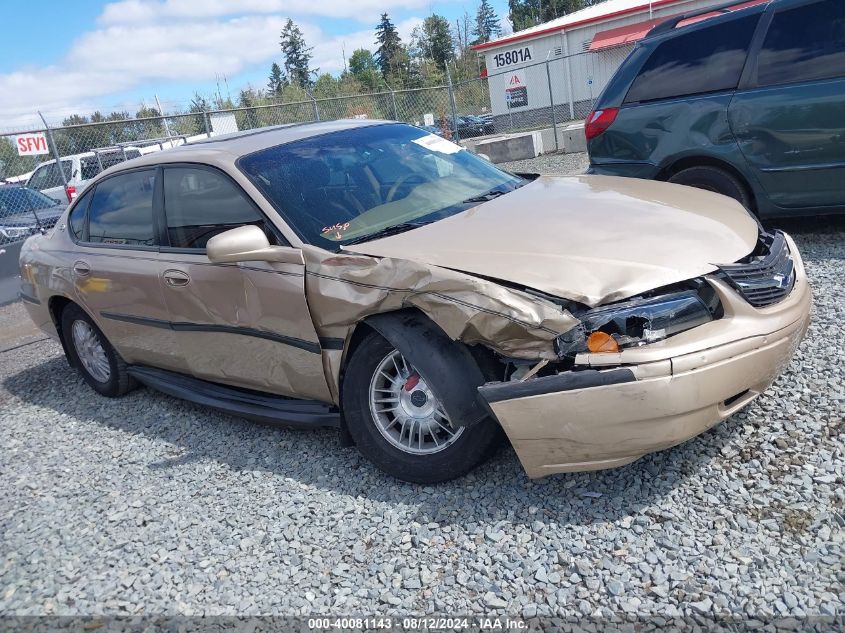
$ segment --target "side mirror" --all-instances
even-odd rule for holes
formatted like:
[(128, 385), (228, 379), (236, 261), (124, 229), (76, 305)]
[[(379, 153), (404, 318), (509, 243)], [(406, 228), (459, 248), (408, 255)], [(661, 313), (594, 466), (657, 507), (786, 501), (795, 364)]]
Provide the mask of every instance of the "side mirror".
[(249, 261), (261, 261), (304, 264), (301, 251), (290, 247), (271, 246), (263, 230), (254, 225), (245, 225), (221, 233), (209, 239), (206, 247), (208, 259), (214, 263), (231, 263)]

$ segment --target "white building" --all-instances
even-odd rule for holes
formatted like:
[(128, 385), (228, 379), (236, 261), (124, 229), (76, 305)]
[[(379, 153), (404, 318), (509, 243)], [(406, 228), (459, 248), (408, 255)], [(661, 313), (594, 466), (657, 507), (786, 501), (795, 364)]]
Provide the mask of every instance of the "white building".
[[(492, 112), (498, 120), (502, 116), (510, 117), (514, 127), (525, 127), (550, 120), (552, 99), (557, 121), (582, 118), (590, 111), (593, 102), (638, 40), (643, 38), (653, 26), (669, 17), (723, 3), (723, 0), (607, 0), (601, 3), (550, 21), (474, 47), (479, 53), (485, 55)], [(753, 0), (744, 4), (755, 4), (764, 0)]]

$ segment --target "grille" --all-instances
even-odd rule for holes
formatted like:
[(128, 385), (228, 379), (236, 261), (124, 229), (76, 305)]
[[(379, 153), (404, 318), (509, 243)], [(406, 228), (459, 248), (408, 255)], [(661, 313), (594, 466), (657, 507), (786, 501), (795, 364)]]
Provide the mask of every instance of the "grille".
[(745, 261), (734, 264), (718, 266), (726, 279), (753, 307), (764, 307), (777, 303), (790, 293), (795, 279), (794, 266), (785, 237), (782, 232), (777, 231), (771, 234), (762, 232), (757, 248)]

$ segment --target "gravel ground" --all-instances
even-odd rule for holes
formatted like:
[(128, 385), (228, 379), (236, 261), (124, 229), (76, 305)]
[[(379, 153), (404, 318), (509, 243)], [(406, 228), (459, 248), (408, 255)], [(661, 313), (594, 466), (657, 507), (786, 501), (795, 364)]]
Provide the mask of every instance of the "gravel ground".
[[(46, 338), (45, 334), (39, 330), (29, 318), (23, 305), (20, 301), (0, 306), (0, 354), (19, 346), (28, 344), (36, 340), (42, 340)], [(18, 289), (21, 283), (17, 280)], [(3, 358), (0, 362), (7, 360)]]
[[(690, 442), (616, 470), (527, 480), (511, 448), (503, 448), (492, 461), (459, 481), (433, 487), (409, 485), (387, 478), (349, 449), (340, 448), (333, 432), (300, 432), (253, 424), (141, 388), (118, 401), (97, 397), (68, 367), (56, 343), (38, 340), (0, 356), (0, 614), (340, 614), (430, 612), (450, 614), (506, 613), (528, 617), (547, 614), (776, 617), (784, 615), (845, 615), (843, 587), (843, 446), (845, 305), (841, 295), (845, 269), (845, 220), (787, 224), (802, 249), (815, 294), (813, 325), (788, 370), (766, 394), (731, 419)], [(544, 157), (541, 169), (554, 169), (578, 157)]]
[(574, 174), (583, 172), (589, 165), (589, 159), (587, 153), (571, 153), (569, 154), (550, 154), (542, 155), (534, 159), (501, 163), (500, 166), (512, 172), (551, 174)]

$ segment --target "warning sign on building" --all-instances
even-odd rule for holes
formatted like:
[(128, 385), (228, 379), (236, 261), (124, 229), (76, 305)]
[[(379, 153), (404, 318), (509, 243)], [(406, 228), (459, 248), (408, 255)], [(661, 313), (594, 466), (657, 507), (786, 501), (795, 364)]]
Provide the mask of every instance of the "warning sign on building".
[(528, 106), (528, 97), (524, 71), (519, 70), (512, 73), (508, 76), (505, 88), (505, 96), (508, 109)]

